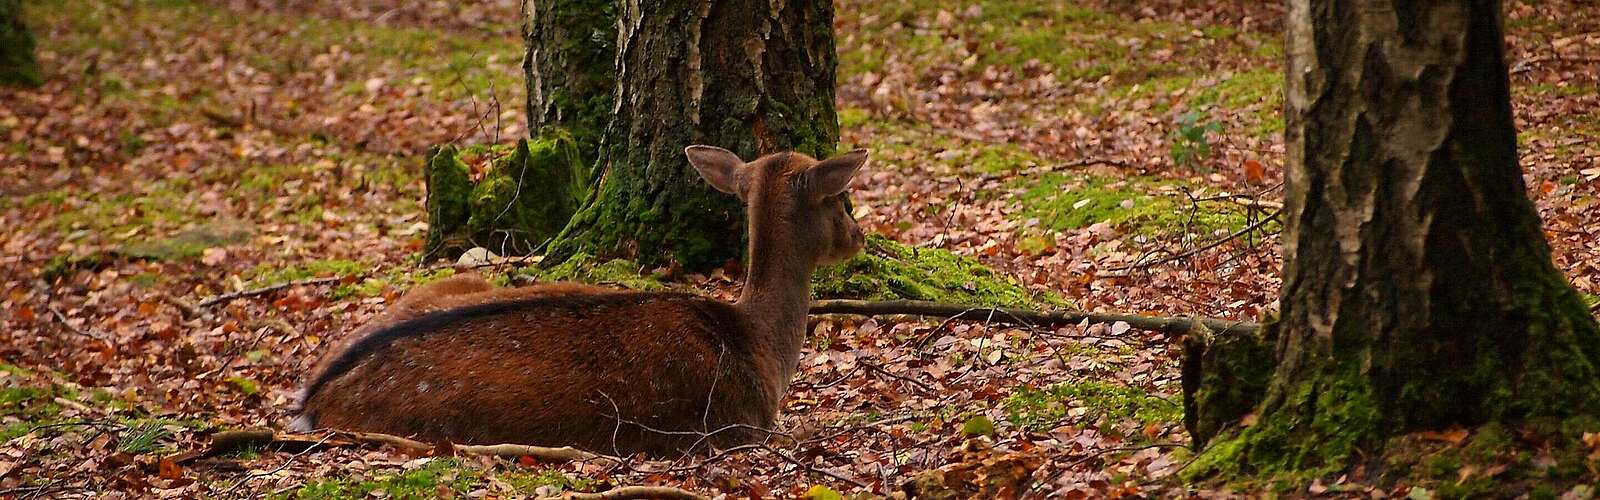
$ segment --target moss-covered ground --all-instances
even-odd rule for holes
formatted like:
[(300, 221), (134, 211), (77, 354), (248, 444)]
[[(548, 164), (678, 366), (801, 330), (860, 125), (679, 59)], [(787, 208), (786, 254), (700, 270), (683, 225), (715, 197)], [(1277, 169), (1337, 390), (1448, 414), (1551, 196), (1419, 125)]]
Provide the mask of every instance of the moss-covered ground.
[(984, 266), (973, 258), (957, 255), (943, 249), (921, 249), (906, 246), (877, 234), (869, 234), (863, 253), (845, 262), (820, 269), (814, 274), (812, 282), (813, 295), (819, 298), (869, 299), (874, 300), (923, 300), (982, 306), (1027, 307), (1059, 307), (1067, 303), (1055, 294), (1034, 292)]
[(569, 475), (558, 470), (510, 466), (485, 468), (466, 460), (454, 458), (426, 458), (407, 463), (397, 469), (382, 469), (355, 476), (330, 478), (312, 482), (296, 489), (275, 493), (267, 498), (282, 499), (340, 499), (362, 497), (395, 498), (436, 498), (468, 495), (475, 490), (511, 497), (553, 496), (575, 488), (588, 488), (595, 484), (595, 480)]

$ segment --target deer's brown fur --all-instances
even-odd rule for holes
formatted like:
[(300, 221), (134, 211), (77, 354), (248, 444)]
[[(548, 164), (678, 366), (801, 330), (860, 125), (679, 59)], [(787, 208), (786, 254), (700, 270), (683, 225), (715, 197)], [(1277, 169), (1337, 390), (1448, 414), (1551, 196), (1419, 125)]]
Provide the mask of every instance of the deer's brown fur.
[(860, 150), (820, 162), (798, 153), (772, 154), (747, 164), (725, 150), (697, 145), (686, 150), (694, 167), (715, 188), (739, 196), (747, 205), (750, 240), (747, 283), (739, 301), (732, 304), (691, 294), (599, 291), (587, 286), (497, 290), (471, 278), (443, 281), (400, 300), (395, 307), (319, 363), (303, 394), (297, 428), (326, 427), (381, 432), (462, 443), (517, 443), (576, 446), (602, 452), (664, 454), (691, 450), (702, 443), (723, 445), (755, 439), (773, 423), (804, 343), (810, 272), (819, 264), (846, 258), (861, 250), (862, 235), (848, 211), (844, 192), (866, 155)]
[[(418, 286), (409, 290), (385, 310), (346, 336), (342, 342), (334, 345), (330, 352), (344, 352), (352, 344), (381, 329), (434, 312), (471, 305), (539, 297), (590, 294), (619, 293), (621, 290), (582, 283), (562, 282), (539, 283), (523, 287), (507, 288), (497, 287), (476, 273), (463, 273)], [(324, 356), (314, 367), (311, 373), (313, 379), (321, 375), (335, 356)]]

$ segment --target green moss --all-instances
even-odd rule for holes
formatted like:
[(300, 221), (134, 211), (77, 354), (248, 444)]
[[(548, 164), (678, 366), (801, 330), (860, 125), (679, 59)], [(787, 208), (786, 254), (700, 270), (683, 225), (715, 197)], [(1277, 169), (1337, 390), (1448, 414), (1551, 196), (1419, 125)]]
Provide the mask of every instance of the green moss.
[(561, 129), (548, 129), (534, 141), (519, 140), (510, 156), (496, 158), (486, 176), (473, 187), (469, 202), (467, 229), (480, 245), (505, 253), (527, 254), (542, 246), (565, 227), (586, 192), (589, 173), (572, 137)]
[(1205, 446), (1211, 438), (1226, 429), (1237, 426), (1241, 418), (1255, 410), (1264, 396), (1277, 363), (1276, 354), (1276, 329), (1269, 327), (1257, 334), (1230, 332), (1219, 333), (1208, 331), (1192, 332), (1183, 339), (1184, 356), (1182, 366), (1184, 389), (1184, 423), (1196, 448)]
[(451, 145), (431, 149), (424, 162), (427, 195), (425, 204), (429, 226), (426, 244), (429, 253), (454, 248), (470, 248), (470, 244), (461, 233), (469, 220), (472, 185), (469, 175), (469, 167), (459, 159), (457, 150)]
[(995, 425), (993, 421), (984, 415), (975, 415), (967, 419), (963, 424), (961, 430), (962, 434), (968, 437), (987, 436), (995, 433)]
[(1386, 432), (1378, 402), (1373, 399), (1370, 386), (1356, 367), (1329, 363), (1323, 370), (1308, 366), (1309, 375), (1286, 389), (1278, 408), (1268, 408), (1256, 423), (1235, 433), (1220, 437), (1201, 453), (1183, 474), (1192, 481), (1215, 477), (1237, 480), (1247, 487), (1273, 486), (1291, 488), (1301, 488), (1312, 479), (1343, 470), (1357, 451), (1379, 449)]
[(586, 253), (578, 253), (559, 264), (546, 269), (531, 267), (518, 270), (518, 275), (538, 281), (571, 281), (612, 285), (618, 285), (629, 289), (645, 291), (653, 291), (666, 290), (666, 286), (657, 276), (644, 274), (642, 267), (630, 260), (620, 259), (601, 261)]
[(329, 479), (312, 482), (292, 492), (272, 494), (268, 498), (331, 499), (358, 498), (370, 496), (397, 498), (436, 498), (447, 490), (455, 495), (464, 495), (482, 480), (483, 472), (458, 459), (445, 458), (432, 460), (416, 469), (401, 471), (372, 471), (363, 476)]
[(1152, 395), (1140, 389), (1091, 380), (1058, 384), (1042, 389), (1023, 387), (1015, 391), (1002, 402), (1007, 414), (1007, 419), (1014, 424), (1039, 432), (1048, 431), (1051, 425), (1059, 424), (1073, 406), (1085, 407), (1088, 411), (1084, 416), (1084, 421), (1109, 426), (1125, 420), (1134, 420), (1143, 425), (1177, 423), (1182, 417), (1182, 406), (1167, 399)]
[(358, 283), (347, 285), (341, 285), (334, 288), (331, 297), (337, 300), (353, 296), (368, 297), (377, 296), (383, 293), (386, 288), (391, 286), (401, 289), (408, 289), (457, 274), (453, 267), (428, 270), (409, 270), (395, 271), (381, 277), (367, 278)]
[[(1048, 174), (1042, 177), (1013, 181), (1017, 187), (1030, 186), (1019, 197), (1020, 209), (1011, 211), (1012, 217), (1019, 220), (1037, 219), (1043, 228), (1060, 231), (1085, 227), (1098, 222), (1105, 222), (1134, 234), (1158, 234), (1185, 231), (1195, 234), (1209, 234), (1219, 230), (1235, 231), (1248, 225), (1245, 207), (1228, 201), (1205, 202), (1193, 209), (1183, 192), (1198, 189), (1187, 182), (1149, 177), (1133, 177), (1121, 179), (1088, 175)], [(1268, 231), (1277, 230), (1276, 222), (1262, 228)]]
[(0, 387), (0, 442), (4, 442), (32, 431), (35, 427), (55, 422), (62, 409), (54, 400), (58, 392), (54, 387), (38, 387), (20, 386), (18, 387)]
[[(502, 254), (528, 254), (540, 249), (566, 226), (581, 199), (587, 194), (590, 172), (571, 135), (558, 128), (548, 128), (534, 141), (520, 140), (513, 147), (477, 147), (459, 151), (449, 146), (431, 151), (426, 163), (428, 189), (427, 206), (429, 219), (428, 254), (453, 257), (472, 247), (481, 246)], [(469, 168), (462, 158), (480, 159), (490, 165), (484, 177), (475, 183), (469, 179)]]
[(848, 129), (858, 127), (868, 122), (871, 117), (871, 112), (865, 109), (850, 107), (846, 107), (838, 110), (839, 124), (841, 129)]
[(50, 258), (40, 270), (40, 277), (48, 281), (52, 281), (58, 278), (67, 276), (79, 270), (97, 270), (109, 264), (111, 260), (101, 253), (96, 253), (85, 255), (57, 255)]
[(904, 299), (937, 301), (986, 306), (1026, 307), (1067, 305), (1060, 298), (1048, 292), (1034, 292), (989, 269), (974, 259), (938, 249), (919, 249), (906, 246), (878, 234), (868, 234), (863, 253), (845, 262), (817, 270), (812, 279), (813, 295), (819, 298), (836, 298), (886, 300)]
[(181, 231), (169, 237), (149, 239), (125, 244), (117, 252), (128, 257), (165, 261), (189, 259), (201, 256), (206, 249), (241, 243), (248, 240), (253, 230), (246, 224), (238, 222), (208, 223)]

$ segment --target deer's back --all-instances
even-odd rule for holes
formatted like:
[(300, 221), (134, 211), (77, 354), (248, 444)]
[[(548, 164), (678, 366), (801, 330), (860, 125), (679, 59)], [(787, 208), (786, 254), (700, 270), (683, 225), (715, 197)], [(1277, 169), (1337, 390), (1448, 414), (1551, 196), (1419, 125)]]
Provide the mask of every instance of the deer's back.
[[(336, 355), (308, 385), (301, 412), (313, 426), (380, 432), (464, 443), (510, 442), (549, 445), (573, 445), (604, 452), (673, 452), (701, 441), (697, 434), (735, 424), (770, 427), (778, 395), (764, 394), (743, 317), (729, 304), (693, 295), (664, 293), (617, 293), (613, 294), (535, 297), (467, 306), (431, 313), (371, 332)], [(745, 440), (742, 432), (727, 432), (715, 442)]]

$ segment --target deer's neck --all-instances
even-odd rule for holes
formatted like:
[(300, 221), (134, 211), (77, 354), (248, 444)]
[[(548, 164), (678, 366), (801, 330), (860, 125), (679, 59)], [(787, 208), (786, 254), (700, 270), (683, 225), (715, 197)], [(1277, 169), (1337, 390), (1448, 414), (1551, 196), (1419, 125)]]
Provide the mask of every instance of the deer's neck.
[(814, 265), (814, 257), (800, 254), (806, 246), (783, 241), (782, 236), (753, 226), (748, 247), (748, 270), (742, 294), (735, 307), (741, 310), (756, 329), (755, 340), (760, 350), (765, 351), (763, 372), (769, 370), (778, 395), (786, 388), (793, 374), (804, 342), (810, 295), (810, 278)]

